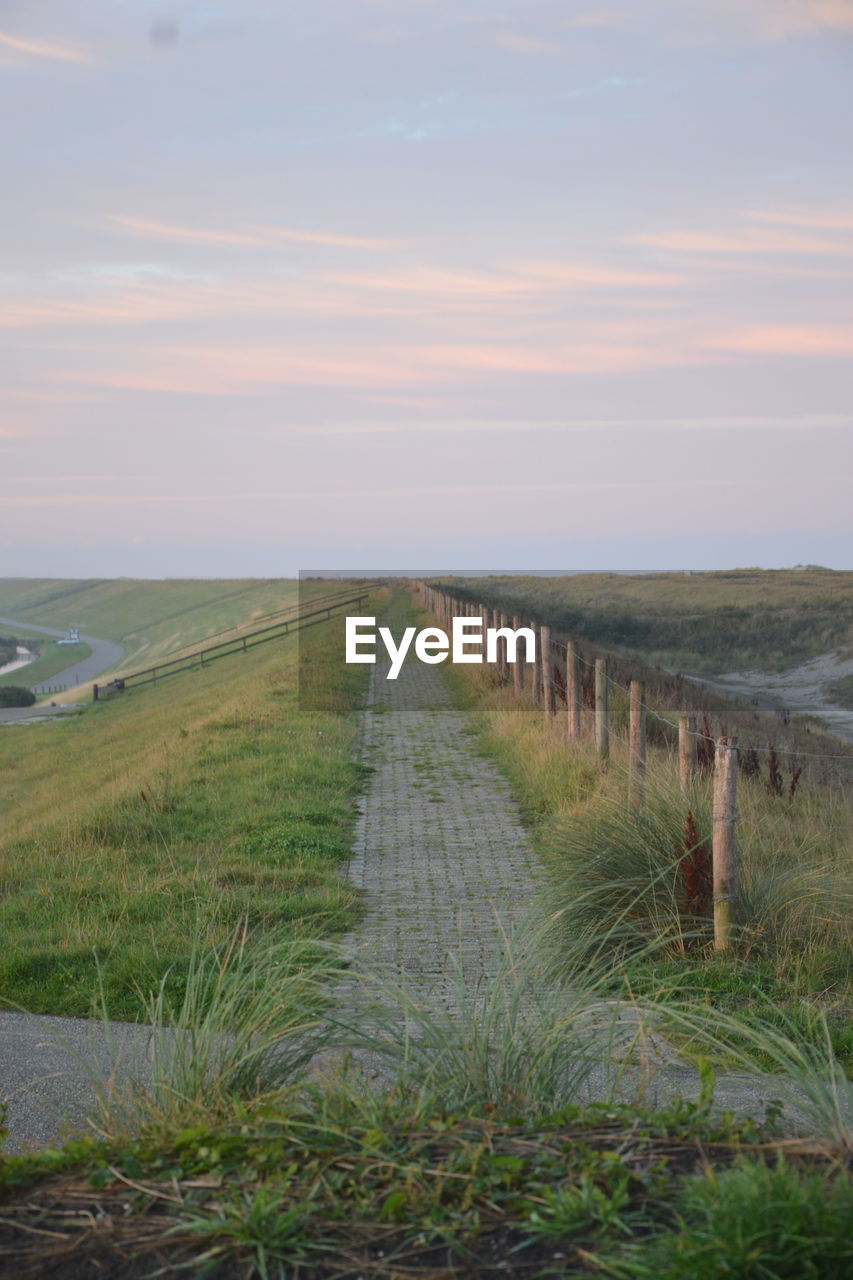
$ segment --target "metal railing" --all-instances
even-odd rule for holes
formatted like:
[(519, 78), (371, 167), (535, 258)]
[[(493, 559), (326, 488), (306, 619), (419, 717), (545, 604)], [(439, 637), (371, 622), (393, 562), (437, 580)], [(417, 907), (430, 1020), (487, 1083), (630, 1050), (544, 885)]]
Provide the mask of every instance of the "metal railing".
[(218, 659), (247, 651), (271, 640), (283, 638), (328, 621), (342, 610), (353, 606), (360, 607), (370, 594), (365, 592), (345, 599), (332, 599), (318, 608), (313, 608), (270, 625), (204, 648), (193, 653), (159, 663), (154, 666), (114, 678), (105, 685), (93, 684), (93, 701), (147, 684), (152, 684), (184, 671), (202, 669)]

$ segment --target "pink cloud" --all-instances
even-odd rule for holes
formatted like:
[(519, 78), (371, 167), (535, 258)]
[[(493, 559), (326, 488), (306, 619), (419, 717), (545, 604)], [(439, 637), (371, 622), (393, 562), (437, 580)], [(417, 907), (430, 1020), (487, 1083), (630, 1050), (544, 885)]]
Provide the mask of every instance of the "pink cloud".
[(109, 222), (123, 231), (140, 238), (179, 243), (203, 244), (255, 248), (270, 248), (291, 241), (327, 246), (378, 249), (390, 247), (398, 242), (387, 239), (321, 231), (302, 230), (253, 223), (246, 231), (224, 231), (193, 227), (126, 215), (109, 215)]
[(517, 54), (538, 56), (547, 55), (553, 55), (562, 51), (560, 44), (550, 39), (527, 35), (511, 30), (502, 30), (491, 33), (490, 38), (491, 42), (500, 48)]
[(704, 254), (762, 254), (779, 253), (827, 254), (849, 252), (849, 247), (845, 244), (815, 237), (796, 235), (764, 228), (759, 228), (728, 234), (699, 231), (675, 231), (639, 234), (630, 238), (632, 243), (682, 252)]
[(615, 372), (709, 362), (711, 354), (676, 338), (669, 329), (650, 330), (646, 322), (634, 332), (629, 325), (599, 327), (599, 332), (556, 344), (527, 346), (509, 343), (405, 344), (376, 343), (359, 347), (348, 345), (336, 352), (281, 346), (138, 347), (120, 357), (121, 363), (107, 370), (100, 361), (86, 372), (76, 366), (59, 377), (89, 386), (144, 389), (208, 395), (236, 395), (269, 385), (336, 386), (376, 391), (449, 382), (462, 382), (504, 375), (554, 375)]
[(578, 262), (547, 261), (518, 263), (515, 270), (540, 282), (541, 288), (584, 287), (668, 288), (684, 286), (690, 282), (688, 277), (678, 273), (639, 271)]
[(622, 25), (626, 20), (627, 16), (624, 10), (615, 10), (609, 11), (602, 10), (598, 11), (587, 11), (562, 19), (559, 25), (564, 28), (610, 28)]
[(853, 357), (853, 326), (812, 325), (757, 325), (745, 327), (707, 339), (705, 344), (710, 348), (735, 352), (812, 357), (816, 356), (835, 357)]
[(741, 215), (751, 219), (775, 224), (784, 225), (804, 226), (821, 229), (842, 230), (853, 230), (853, 213), (827, 212), (816, 210), (790, 210), (784, 211), (744, 210)]
[(43, 40), (22, 38), (0, 32), (0, 51), (10, 51), (15, 54), (51, 60), (78, 63), (91, 63), (95, 60), (90, 53), (79, 46)]

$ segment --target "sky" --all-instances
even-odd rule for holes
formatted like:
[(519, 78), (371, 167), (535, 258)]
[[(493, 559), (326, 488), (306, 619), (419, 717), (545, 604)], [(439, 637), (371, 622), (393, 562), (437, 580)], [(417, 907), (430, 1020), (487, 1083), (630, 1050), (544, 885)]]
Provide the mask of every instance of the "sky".
[(0, 148), (0, 576), (286, 576), (308, 566), (491, 566), (494, 570), (779, 567), (810, 563), (853, 569), (853, 0), (266, 0), (0, 0)]

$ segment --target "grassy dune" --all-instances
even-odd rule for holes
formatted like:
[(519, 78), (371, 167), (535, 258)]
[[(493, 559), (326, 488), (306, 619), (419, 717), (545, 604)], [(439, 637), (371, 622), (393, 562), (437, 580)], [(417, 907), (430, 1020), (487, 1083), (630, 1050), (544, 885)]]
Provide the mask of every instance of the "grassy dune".
[(169, 969), (178, 987), (192, 946), (207, 948), (223, 941), (243, 919), (253, 936), (333, 933), (351, 919), (354, 897), (339, 878), (339, 864), (347, 855), (360, 768), (352, 759), (354, 724), (349, 714), (362, 684), (364, 668), (345, 668), (331, 640), (341, 622), (313, 631), (315, 660), (326, 666), (325, 684), (336, 694), (338, 710), (310, 713), (297, 706), (297, 648), (294, 641), (275, 642), (211, 668), (178, 677), (166, 687), (151, 687), (95, 704), (60, 722), (0, 732), (0, 808), (4, 816), (0, 861), (0, 930), (5, 941), (0, 968), (0, 996), (36, 1012), (88, 1014), (100, 964), (113, 1015), (132, 1018), (141, 1014), (143, 994)]
[(849, 649), (853, 643), (853, 573), (818, 569), (768, 571), (747, 569), (687, 575), (675, 573), (642, 575), (586, 574), (554, 578), (512, 576), (452, 581), (451, 589), (510, 613), (528, 614), (583, 639), (642, 656), (646, 661), (689, 672), (712, 674), (745, 669), (782, 670), (829, 651)]
[(627, 724), (613, 726), (609, 767), (600, 769), (592, 737), (591, 712), (583, 710), (584, 738), (578, 746), (567, 742), (564, 703), (549, 724), (539, 707), (516, 701), (511, 688), (497, 684), (488, 668), (454, 668), (453, 681), (475, 718), (482, 748), (498, 760), (532, 829), (548, 875), (542, 907), (552, 918), (547, 960), (555, 974), (572, 972), (588, 938), (590, 958), (623, 956), (625, 990), (662, 1000), (687, 998), (706, 1008), (729, 1012), (748, 1023), (771, 1020), (809, 1034), (818, 1013), (826, 1016), (836, 1053), (853, 1076), (853, 800), (846, 760), (837, 761), (838, 772), (818, 775), (809, 760), (791, 795), (792, 764), (783, 756), (780, 763), (781, 794), (769, 784), (767, 757), (758, 757), (759, 773), (740, 775), (738, 790), (738, 942), (724, 960), (712, 953), (709, 918), (693, 916), (686, 903), (684, 863), (690, 810), (696, 829), (688, 844), (711, 846), (711, 779), (699, 777), (689, 798), (680, 793), (673, 743), (656, 734), (649, 743), (645, 806), (639, 814), (628, 807)]

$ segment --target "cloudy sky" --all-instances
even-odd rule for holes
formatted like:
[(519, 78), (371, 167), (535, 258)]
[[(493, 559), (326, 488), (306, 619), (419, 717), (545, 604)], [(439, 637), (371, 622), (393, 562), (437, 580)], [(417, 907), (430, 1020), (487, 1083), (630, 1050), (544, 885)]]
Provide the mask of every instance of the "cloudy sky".
[(0, 250), (0, 575), (283, 575), (308, 566), (606, 568), (819, 564), (853, 568), (853, 163), (853, 0), (288, 0), (0, 0), (0, 101), (3, 187)]

